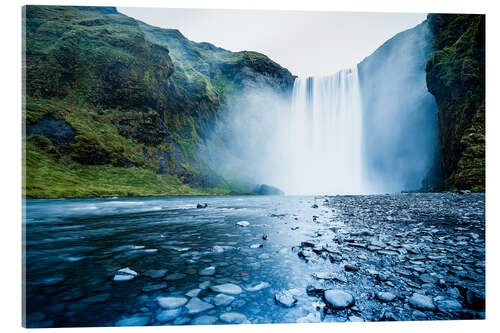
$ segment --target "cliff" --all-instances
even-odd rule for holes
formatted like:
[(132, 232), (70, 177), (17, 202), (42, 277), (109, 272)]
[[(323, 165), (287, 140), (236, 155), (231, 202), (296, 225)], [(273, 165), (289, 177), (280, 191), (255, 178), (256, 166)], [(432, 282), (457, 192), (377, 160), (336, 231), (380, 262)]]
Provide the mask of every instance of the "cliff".
[(24, 96), (25, 118), (25, 172), (24, 192), (27, 197), (61, 197), (115, 195), (135, 195), (237, 193), (250, 192), (251, 188), (226, 180), (196, 155), (198, 148), (206, 143), (205, 134), (216, 125), (222, 111), (229, 103), (232, 94), (251, 86), (267, 86), (281, 94), (290, 94), (294, 77), (286, 70), (262, 54), (247, 51), (231, 52), (206, 43), (196, 43), (188, 40), (177, 30), (155, 28), (119, 13), (113, 7), (25, 6), (24, 11), (25, 51), (24, 58), (25, 92)]
[(467, 189), (475, 191), (485, 191), (485, 15), (429, 14), (428, 21), (433, 33), (433, 46), (436, 51), (429, 60), (426, 67), (427, 74), (426, 79), (428, 89), (435, 96), (438, 106), (438, 125), (445, 190)]

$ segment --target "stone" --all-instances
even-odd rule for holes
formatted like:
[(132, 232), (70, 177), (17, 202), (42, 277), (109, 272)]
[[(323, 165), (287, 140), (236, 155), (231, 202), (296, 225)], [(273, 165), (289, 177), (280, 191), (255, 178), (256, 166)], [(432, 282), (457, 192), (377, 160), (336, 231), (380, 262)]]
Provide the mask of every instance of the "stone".
[(254, 249), (257, 248), (262, 248), (263, 246), (263, 244), (262, 244), (256, 243), (258, 244), (254, 244), (250, 245), (250, 248)]
[(235, 297), (226, 295), (224, 294), (219, 294), (214, 297), (214, 304), (216, 307), (225, 306), (229, 305), (230, 304), (234, 301)]
[(199, 275), (204, 276), (211, 276), (215, 274), (216, 270), (214, 266), (210, 266), (210, 267), (205, 268), (199, 271)]
[(450, 298), (446, 298), (444, 299), (435, 301), (438, 310), (442, 312), (451, 312), (449, 313), (455, 312), (462, 309), (462, 305), (455, 299)]
[(377, 292), (375, 295), (378, 300), (382, 302), (391, 302), (395, 300), (397, 296), (392, 293), (388, 292)]
[(239, 295), (242, 291), (242, 289), (237, 285), (231, 283), (227, 283), (225, 284), (218, 285), (212, 286), (210, 288), (211, 290), (218, 293), (222, 293), (232, 295)]
[(175, 319), (182, 313), (182, 308), (176, 308), (174, 309), (170, 309), (166, 310), (158, 311), (155, 318), (158, 322), (162, 323), (174, 320)]
[(129, 281), (135, 278), (138, 274), (138, 273), (134, 271), (127, 267), (119, 270), (118, 270), (113, 279), (114, 281), (119, 282)]
[(198, 203), (196, 207), (197, 209), (201, 209), (209, 207), (208, 206), (208, 204), (206, 203), (202, 204)]
[(299, 318), (296, 321), (296, 323), (317, 323), (321, 322), (321, 315), (317, 312), (313, 313), (310, 313), (306, 316)]
[(190, 320), (190, 318), (186, 316), (182, 316), (177, 318), (176, 318), (173, 323), (173, 325), (183, 325), (189, 322)]
[(157, 270), (148, 270), (143, 273), (144, 276), (155, 279), (163, 278), (166, 274), (169, 271), (166, 269), (159, 269)]
[(245, 315), (237, 312), (228, 312), (220, 315), (219, 319), (223, 322), (229, 324), (239, 324), (250, 323)]
[(246, 227), (250, 225), (251, 224), (247, 221), (240, 221), (235, 224), (241, 227)]
[(160, 307), (166, 309), (171, 309), (180, 307), (184, 306), (187, 302), (187, 298), (183, 297), (157, 297), (157, 301)]
[(143, 326), (148, 325), (151, 319), (151, 317), (143, 314), (138, 314), (130, 317), (126, 317), (122, 319), (115, 323), (115, 326)]
[(197, 289), (193, 289), (187, 292), (185, 295), (189, 297), (194, 297), (198, 296), (201, 291), (201, 289), (199, 288), (195, 288)]
[(193, 297), (186, 305), (187, 311), (188, 309), (188, 314), (195, 314), (203, 312), (211, 309), (215, 307), (214, 306), (201, 300), (197, 297)]
[(434, 304), (432, 299), (428, 296), (422, 295), (423, 294), (414, 293), (409, 299), (409, 303), (415, 308), (419, 310), (430, 311), (434, 311), (436, 308)]
[(358, 271), (359, 269), (358, 267), (350, 264), (348, 264), (344, 265), (344, 267), (345, 271), (354, 272)]
[(167, 287), (167, 283), (161, 283), (157, 284), (155, 284), (144, 286), (141, 290), (146, 293), (168, 288)]
[(293, 307), (297, 302), (298, 301), (295, 295), (293, 295), (290, 291), (286, 290), (282, 291), (281, 291), (276, 294), (275, 295), (275, 302), (280, 305), (286, 307)]
[(362, 322), (366, 321), (362, 318), (357, 316), (352, 315), (354, 316), (350, 316), (349, 319), (350, 322)]
[(174, 274), (170, 274), (165, 277), (164, 280), (169, 281), (175, 281), (180, 280), (186, 277), (186, 274), (180, 273), (172, 273)]
[(198, 317), (191, 321), (191, 324), (196, 325), (212, 325), (216, 323), (217, 319), (217, 317), (205, 315)]
[(324, 297), (326, 302), (331, 308), (336, 309), (344, 309), (354, 305), (355, 301), (353, 296), (351, 294), (339, 289), (331, 289), (324, 292)]
[(248, 291), (253, 292), (257, 291), (270, 287), (270, 284), (266, 282), (261, 282), (256, 285), (252, 286), (249, 286), (245, 287), (245, 290)]

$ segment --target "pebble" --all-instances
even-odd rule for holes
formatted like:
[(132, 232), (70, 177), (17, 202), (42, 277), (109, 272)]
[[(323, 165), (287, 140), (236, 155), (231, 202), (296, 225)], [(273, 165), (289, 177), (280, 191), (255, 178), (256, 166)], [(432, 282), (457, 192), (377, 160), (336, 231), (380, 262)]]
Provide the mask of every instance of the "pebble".
[(423, 294), (414, 293), (409, 299), (409, 303), (414, 307), (419, 310), (423, 310), (432, 311), (436, 309), (432, 299), (428, 296), (422, 295)]
[(205, 268), (199, 271), (199, 275), (204, 276), (211, 276), (215, 274), (216, 270), (214, 266), (210, 266), (210, 267)]
[(297, 302), (298, 301), (295, 295), (291, 292), (287, 290), (283, 290), (285, 291), (281, 291), (276, 294), (275, 295), (275, 301), (276, 303), (285, 307), (293, 307)]
[(229, 305), (230, 304), (234, 301), (235, 297), (226, 295), (224, 294), (219, 294), (214, 297), (214, 304), (216, 307), (225, 306)]
[(188, 309), (188, 314), (195, 314), (203, 312), (211, 309), (215, 307), (213, 305), (208, 303), (201, 300), (197, 297), (193, 297), (186, 305), (187, 311)]
[(158, 311), (155, 318), (158, 322), (162, 323), (174, 320), (176, 318), (182, 313), (182, 308), (176, 308), (174, 309), (170, 309), (166, 310)]
[(444, 312), (455, 312), (462, 309), (462, 305), (455, 299), (447, 298), (444, 299), (435, 301), (438, 310)]
[(171, 309), (180, 307), (184, 306), (187, 302), (187, 298), (183, 297), (157, 297), (157, 301), (160, 307), (166, 309)]
[(353, 305), (355, 301), (353, 296), (349, 293), (346, 292), (342, 290), (335, 289), (333, 290), (326, 290), (324, 294), (325, 300), (328, 305), (334, 309), (344, 309), (349, 307)]
[(242, 289), (237, 285), (231, 283), (227, 283), (225, 284), (211, 286), (210, 289), (215, 292), (233, 295), (237, 295), (241, 293), (242, 293)]
[(239, 324), (250, 323), (245, 315), (237, 312), (228, 312), (220, 315), (219, 319), (223, 322), (229, 324)]
[(191, 324), (196, 325), (212, 325), (216, 323), (217, 319), (217, 317), (205, 315), (203, 316), (198, 317), (191, 321)]
[(383, 302), (391, 302), (395, 300), (397, 296), (392, 293), (388, 292), (378, 292), (375, 294), (377, 299)]

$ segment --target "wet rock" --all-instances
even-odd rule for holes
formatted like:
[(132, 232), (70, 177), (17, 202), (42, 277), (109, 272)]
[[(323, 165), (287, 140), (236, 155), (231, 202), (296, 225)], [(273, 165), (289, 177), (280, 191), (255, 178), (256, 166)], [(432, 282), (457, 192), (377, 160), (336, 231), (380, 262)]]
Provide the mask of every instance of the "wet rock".
[(434, 304), (432, 299), (428, 296), (426, 296), (421, 294), (415, 293), (409, 298), (409, 303), (414, 307), (419, 310), (430, 311), (434, 311), (436, 308)]
[(269, 283), (265, 282), (261, 282), (256, 285), (253, 286), (249, 286), (245, 287), (245, 290), (248, 291), (253, 292), (261, 290), (269, 287), (270, 285)]
[(378, 321), (398, 321), (397, 317), (391, 312), (384, 309), (380, 315), (378, 319)]
[(218, 317), (205, 315), (203, 316), (198, 317), (191, 321), (191, 324), (196, 325), (212, 325), (216, 323)]
[(141, 289), (143, 292), (147, 293), (167, 288), (167, 283), (161, 283), (157, 284), (153, 284), (145, 286)]
[(187, 311), (188, 309), (188, 314), (195, 314), (203, 312), (211, 309), (215, 307), (213, 305), (203, 301), (196, 297), (193, 297), (186, 305)]
[(189, 322), (190, 321), (190, 317), (184, 316), (182, 316), (177, 318), (173, 321), (173, 325), (183, 325)]
[(262, 237), (263, 240), (267, 240), (268, 239), (268, 235), (266, 234), (265, 233)]
[(237, 295), (241, 293), (242, 289), (237, 285), (229, 283), (219, 285), (211, 286), (210, 288), (211, 290), (218, 293), (222, 293), (232, 295)]
[(391, 302), (395, 300), (397, 296), (392, 293), (388, 292), (377, 292), (375, 295), (377, 299), (381, 301), (382, 302)]
[(168, 271), (167, 269), (162, 269), (154, 270), (150, 269), (152, 270), (148, 270), (143, 273), (144, 276), (154, 279), (159, 279), (164, 277)]
[(344, 309), (349, 307), (353, 305), (355, 301), (353, 296), (351, 294), (339, 289), (331, 289), (324, 292), (324, 297), (327, 305), (334, 309)]
[(207, 289), (211, 284), (211, 282), (210, 281), (207, 281), (200, 283), (199, 286), (200, 289)]
[(250, 248), (254, 249), (257, 248), (262, 248), (263, 246), (263, 244), (257, 244), (259, 243), (250, 245)]
[(318, 208), (320, 207), (316, 204), (314, 204), (310, 207), (313, 208)]
[(174, 274), (170, 274), (165, 277), (164, 280), (169, 281), (175, 281), (183, 279), (186, 277), (186, 274), (180, 273), (172, 273)]
[(235, 224), (241, 227), (247, 227), (251, 224), (247, 221), (240, 221)]
[(195, 288), (197, 289), (193, 289), (187, 292), (185, 295), (189, 297), (194, 297), (198, 296), (201, 291), (201, 289), (199, 288)]
[(462, 305), (455, 299), (447, 298), (443, 299), (437, 300), (435, 302), (438, 310), (442, 312), (447, 312), (452, 313), (462, 309)]
[(130, 317), (126, 317), (122, 319), (115, 323), (115, 326), (143, 326), (148, 325), (151, 319), (151, 317), (146, 315), (141, 314), (137, 314)]
[(137, 276), (138, 276), (138, 273), (134, 271), (127, 267), (119, 270), (118, 270), (113, 279), (114, 281), (119, 282), (129, 281), (133, 279)]
[(184, 306), (187, 302), (187, 298), (183, 297), (157, 297), (157, 301), (160, 307), (166, 309), (172, 309)]
[(362, 231), (351, 233), (351, 236), (356, 237), (370, 237), (374, 236), (374, 233), (367, 230), (364, 230)]
[(325, 290), (322, 286), (314, 285), (309, 285), (306, 287), (306, 291), (307, 295), (312, 296), (323, 296)]
[(215, 274), (216, 270), (214, 266), (210, 266), (210, 267), (205, 268), (199, 271), (199, 275), (204, 276), (211, 276)]
[(244, 305), (245, 307), (246, 301), (242, 299), (239, 299), (235, 301), (231, 304), (231, 307), (234, 309), (238, 309), (243, 307)]
[(429, 274), (421, 274), (419, 277), (422, 282), (423, 283), (436, 284), (438, 282), (438, 278), (433, 276)]
[(297, 302), (298, 301), (295, 295), (291, 292), (287, 290), (283, 290), (285, 291), (281, 291), (276, 294), (275, 295), (275, 302), (280, 305), (286, 307), (290, 307), (294, 306)]
[(344, 265), (345, 272), (346, 271), (351, 272), (355, 272), (359, 270), (359, 268), (357, 266), (349, 264), (348, 264)]
[(207, 202), (206, 204), (205, 202), (204, 204), (198, 203), (196, 208), (199, 209), (207, 208), (208, 206)]
[(215, 296), (214, 301), (214, 305), (217, 307), (226, 306), (230, 304), (234, 301), (235, 297), (226, 295), (224, 294), (219, 294)]
[(357, 316), (352, 315), (354, 316), (350, 316), (349, 319), (350, 322), (362, 322), (366, 321), (362, 318)]
[(221, 314), (219, 318), (222, 322), (229, 324), (239, 324), (250, 323), (245, 315), (242, 314), (237, 312), (226, 312), (228, 313)]
[(157, 312), (156, 317), (155, 317), (158, 322), (162, 323), (174, 320), (175, 319), (180, 316), (182, 312), (182, 308), (174, 308), (176, 309), (162, 310)]

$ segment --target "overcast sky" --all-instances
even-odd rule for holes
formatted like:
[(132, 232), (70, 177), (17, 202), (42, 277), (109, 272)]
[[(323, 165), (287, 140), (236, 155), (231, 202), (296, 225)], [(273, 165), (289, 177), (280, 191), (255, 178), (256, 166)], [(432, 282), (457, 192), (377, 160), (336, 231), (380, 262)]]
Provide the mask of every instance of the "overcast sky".
[(323, 12), (234, 10), (204, 9), (129, 8), (118, 7), (119, 12), (155, 26), (178, 29), (189, 39), (199, 42), (209, 42), (217, 46), (233, 51), (251, 50), (263, 53), (296, 75), (303, 76), (331, 74), (341, 69), (353, 66), (361, 61), (387, 40), (399, 32), (415, 26), (425, 20), (426, 14)]

